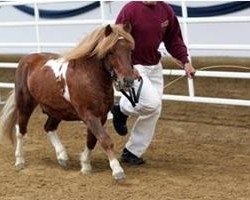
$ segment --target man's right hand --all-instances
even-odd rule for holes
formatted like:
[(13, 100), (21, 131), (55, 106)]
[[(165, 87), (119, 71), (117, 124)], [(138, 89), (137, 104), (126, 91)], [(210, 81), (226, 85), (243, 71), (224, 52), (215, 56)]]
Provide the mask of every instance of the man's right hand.
[(196, 70), (194, 68), (191, 63), (187, 63), (184, 65), (184, 69), (186, 73), (187, 77), (192, 79), (194, 77), (195, 73)]

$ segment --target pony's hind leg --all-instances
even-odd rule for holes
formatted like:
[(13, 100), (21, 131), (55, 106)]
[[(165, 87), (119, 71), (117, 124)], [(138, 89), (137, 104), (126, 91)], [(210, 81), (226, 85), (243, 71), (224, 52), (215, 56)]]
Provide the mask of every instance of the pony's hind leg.
[(25, 163), (23, 149), (23, 137), (24, 135), (20, 133), (20, 130), (19, 125), (16, 125), (16, 146), (15, 155), (16, 159), (15, 166), (17, 170), (20, 170), (24, 168)]
[(29, 119), (33, 111), (37, 105), (37, 103), (30, 93), (29, 90), (27, 83), (28, 71), (29, 66), (25, 61), (25, 59), (19, 62), (19, 65), (16, 72), (15, 87), (15, 95), (17, 114), (16, 135), (16, 152), (15, 150), (16, 161), (15, 166), (19, 169), (23, 168), (24, 166), (23, 144), (23, 138), (24, 136), (27, 132), (27, 127)]
[(66, 152), (65, 148), (61, 142), (56, 130), (58, 126), (61, 121), (61, 120), (54, 118), (49, 116), (44, 127), (44, 128), (47, 133), (49, 139), (56, 152), (57, 159), (60, 166), (64, 168), (68, 167), (67, 166), (68, 158), (68, 156)]
[(91, 164), (91, 153), (95, 146), (97, 141), (96, 137), (92, 134), (92, 133), (88, 128), (87, 133), (87, 142), (85, 148), (80, 157), (81, 168), (81, 172), (84, 174), (88, 174), (91, 173), (92, 169)]
[(27, 132), (27, 127), (29, 119), (36, 105), (35, 103), (29, 106), (29, 108), (25, 107), (25, 106), (20, 109), (20, 107), (18, 107), (17, 115), (16, 134), (16, 149), (15, 154), (16, 160), (15, 165), (17, 170), (23, 169), (25, 164), (23, 149), (24, 137)]

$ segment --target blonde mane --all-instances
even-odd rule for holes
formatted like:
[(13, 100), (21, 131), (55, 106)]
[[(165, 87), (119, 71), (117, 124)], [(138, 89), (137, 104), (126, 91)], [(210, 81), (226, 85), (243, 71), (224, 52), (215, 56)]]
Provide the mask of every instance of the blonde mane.
[(107, 27), (100, 27), (96, 29), (85, 37), (77, 46), (62, 56), (65, 60), (70, 61), (68, 60), (76, 59), (82, 57), (88, 57), (96, 55), (99, 59), (103, 58), (106, 54), (116, 43), (118, 41), (120, 37), (122, 37), (129, 42), (134, 46), (134, 41), (132, 37), (128, 32), (124, 30), (123, 25), (112, 25), (112, 33), (110, 33), (106, 38), (105, 33), (105, 28)]

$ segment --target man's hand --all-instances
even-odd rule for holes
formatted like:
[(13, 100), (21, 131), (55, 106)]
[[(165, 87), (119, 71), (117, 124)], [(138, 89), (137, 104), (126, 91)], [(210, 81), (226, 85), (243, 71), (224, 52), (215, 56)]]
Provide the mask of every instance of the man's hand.
[(141, 77), (138, 70), (134, 68), (133, 69), (133, 75), (135, 79), (140, 80), (141, 78)]
[(195, 74), (195, 70), (192, 65), (191, 63), (187, 63), (184, 65), (184, 69), (186, 73), (186, 76), (189, 78), (193, 78)]

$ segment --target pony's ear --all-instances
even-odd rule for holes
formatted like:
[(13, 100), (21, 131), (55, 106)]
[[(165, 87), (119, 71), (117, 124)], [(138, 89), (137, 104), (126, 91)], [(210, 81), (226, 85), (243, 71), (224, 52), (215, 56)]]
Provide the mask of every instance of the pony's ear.
[(132, 31), (132, 27), (130, 23), (128, 22), (127, 22), (123, 25), (123, 29), (127, 32), (130, 33)]
[(113, 31), (111, 26), (110, 25), (109, 23), (105, 28), (105, 35), (106, 37), (110, 35)]

